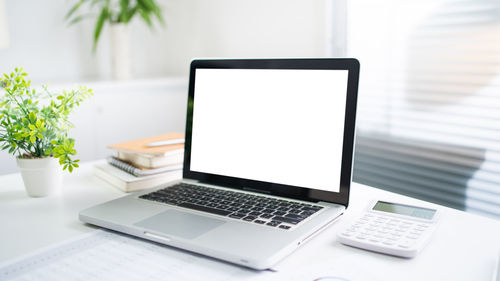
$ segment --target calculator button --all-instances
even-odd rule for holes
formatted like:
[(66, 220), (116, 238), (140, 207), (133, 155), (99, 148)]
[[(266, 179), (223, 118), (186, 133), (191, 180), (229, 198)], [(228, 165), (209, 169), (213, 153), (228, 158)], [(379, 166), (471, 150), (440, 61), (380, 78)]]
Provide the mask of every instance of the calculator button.
[(388, 245), (394, 245), (395, 243), (396, 242), (389, 240), (387, 240), (383, 242), (383, 244)]

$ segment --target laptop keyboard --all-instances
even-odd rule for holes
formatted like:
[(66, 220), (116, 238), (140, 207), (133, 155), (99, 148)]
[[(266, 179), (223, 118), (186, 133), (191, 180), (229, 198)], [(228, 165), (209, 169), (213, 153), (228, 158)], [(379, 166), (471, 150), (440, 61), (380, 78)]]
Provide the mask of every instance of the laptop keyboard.
[(168, 204), (231, 218), (282, 229), (287, 230), (322, 209), (323, 207), (319, 206), (256, 195), (239, 192), (223, 190), (184, 183), (181, 183), (140, 196), (139, 198)]

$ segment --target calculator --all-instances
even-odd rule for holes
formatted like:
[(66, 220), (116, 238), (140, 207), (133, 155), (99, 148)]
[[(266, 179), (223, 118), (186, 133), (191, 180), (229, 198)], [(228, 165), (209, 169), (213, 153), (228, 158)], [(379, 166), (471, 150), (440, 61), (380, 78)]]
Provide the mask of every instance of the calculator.
[(391, 255), (409, 258), (416, 256), (419, 251), (423, 248), (430, 239), (436, 227), (439, 215), (438, 210), (384, 201), (375, 201), (370, 203), (363, 215), (346, 228), (337, 233), (338, 241), (346, 245)]

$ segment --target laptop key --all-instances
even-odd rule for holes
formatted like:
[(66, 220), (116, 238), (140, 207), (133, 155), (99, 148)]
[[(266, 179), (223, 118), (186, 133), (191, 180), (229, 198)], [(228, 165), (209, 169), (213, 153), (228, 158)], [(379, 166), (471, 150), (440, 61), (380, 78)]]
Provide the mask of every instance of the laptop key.
[(303, 207), (301, 210), (315, 213), (316, 212), (323, 207), (311, 206), (313, 207)]
[(282, 223), (279, 221), (274, 221), (274, 220), (270, 222), (265, 225), (268, 225), (272, 227), (275, 227), (279, 225), (280, 224)]
[(228, 216), (229, 217), (239, 219), (240, 219), (246, 216), (246, 214), (240, 213), (233, 213)]
[(305, 219), (304, 218), (304, 216), (297, 215), (295, 214), (289, 214), (291, 213), (287, 214), (286, 213), (285, 217), (288, 218), (299, 220)]
[(272, 214), (279, 216), (282, 216), (286, 214), (286, 212), (280, 211), (276, 211)]
[(247, 216), (243, 218), (243, 220), (248, 221), (252, 221), (256, 219), (256, 217), (254, 216)]
[(279, 228), (284, 229), (289, 229), (292, 227), (285, 225), (279, 225)]
[(262, 218), (267, 219), (273, 218), (272, 217), (275, 215), (267, 214), (263, 214), (259, 216)]
[(294, 224), (294, 225), (299, 223), (300, 221), (301, 220), (293, 219), (284, 217), (280, 217), (276, 216), (272, 219), (275, 221), (285, 222), (290, 224)]

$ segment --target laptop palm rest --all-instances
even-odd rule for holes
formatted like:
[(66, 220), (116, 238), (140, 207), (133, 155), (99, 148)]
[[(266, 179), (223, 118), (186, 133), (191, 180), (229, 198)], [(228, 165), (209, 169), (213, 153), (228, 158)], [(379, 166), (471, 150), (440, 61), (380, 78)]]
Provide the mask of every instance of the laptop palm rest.
[(160, 233), (163, 235), (180, 237), (186, 239), (193, 239), (225, 223), (225, 221), (188, 213), (182, 212), (175, 210), (168, 210), (133, 224), (135, 225), (152, 231), (156, 233)]

